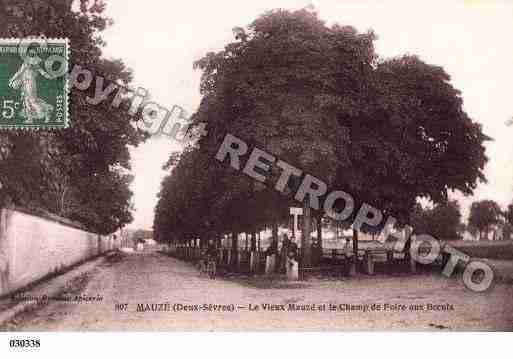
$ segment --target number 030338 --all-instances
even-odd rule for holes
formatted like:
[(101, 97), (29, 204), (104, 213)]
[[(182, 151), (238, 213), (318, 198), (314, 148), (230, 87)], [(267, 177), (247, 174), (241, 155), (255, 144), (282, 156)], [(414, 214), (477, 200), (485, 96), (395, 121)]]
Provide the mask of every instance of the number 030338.
[(39, 339), (10, 339), (9, 342), (9, 346), (12, 348), (39, 348), (41, 344)]

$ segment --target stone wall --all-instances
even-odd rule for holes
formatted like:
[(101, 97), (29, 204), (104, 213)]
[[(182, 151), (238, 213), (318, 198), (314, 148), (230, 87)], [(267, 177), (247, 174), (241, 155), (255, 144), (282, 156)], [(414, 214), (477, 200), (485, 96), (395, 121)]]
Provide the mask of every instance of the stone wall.
[(47, 217), (31, 214), (26, 211), (18, 209), (0, 209), (0, 296), (10, 293), (44, 277), (49, 274), (59, 271), (85, 260), (89, 259), (120, 246), (119, 243), (115, 243), (111, 236), (102, 236), (85, 231), (67, 220), (53, 216)]

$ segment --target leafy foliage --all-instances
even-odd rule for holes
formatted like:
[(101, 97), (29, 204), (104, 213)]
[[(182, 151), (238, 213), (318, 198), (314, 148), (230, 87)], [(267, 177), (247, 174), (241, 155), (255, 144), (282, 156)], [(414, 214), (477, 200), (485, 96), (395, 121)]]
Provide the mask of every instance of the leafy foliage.
[[(109, 100), (94, 106), (86, 102), (87, 96), (93, 96), (94, 82), (88, 91), (72, 89), (70, 97), (70, 128), (62, 130), (40, 130), (36, 132), (4, 131), (0, 132), (0, 172), (3, 196), (9, 195), (15, 204), (30, 207), (38, 207), (83, 223), (91, 231), (107, 234), (132, 220), (130, 199), (132, 194), (128, 187), (132, 177), (128, 173), (130, 166), (129, 146), (136, 146), (145, 139), (145, 134), (134, 126), (134, 118), (130, 118), (125, 105), (118, 108), (111, 107)], [(0, 9), (0, 38), (22, 38), (30, 36), (44, 36), (48, 38), (69, 37), (71, 49), (70, 69), (77, 64), (92, 71), (94, 76), (101, 76), (110, 81), (129, 84), (132, 79), (131, 73), (120, 60), (107, 60), (103, 58), (101, 49), (104, 44), (99, 34), (112, 22), (103, 15), (105, 4), (101, 1), (79, 1), (77, 10), (72, 9), (72, 1), (54, 1), (3, 0)]]
[(513, 226), (513, 203), (509, 205), (508, 206), (506, 213), (505, 211), (505, 216), (506, 220), (509, 224)]
[(485, 200), (472, 203), (470, 212), (469, 221), (469, 226), (476, 228), (479, 231), (480, 239), (482, 238), (483, 232), (487, 232), (491, 226), (495, 224), (500, 223), (501, 219), (502, 213), (501, 209), (497, 203), (491, 200)]
[[(463, 109), (459, 91), (451, 87), (449, 75), (440, 67), (426, 64), (413, 55), (381, 60), (374, 50), (374, 32), (358, 33), (353, 27), (337, 25), (327, 27), (314, 12), (305, 9), (297, 11), (275, 10), (262, 15), (247, 27), (234, 29), (235, 41), (226, 45), (223, 51), (207, 54), (194, 64), (202, 72), (201, 91), (203, 96), (199, 109), (193, 116), (193, 122), (207, 122), (208, 135), (199, 140), (199, 147), (188, 147), (176, 165), (168, 168), (170, 174), (163, 180), (153, 228), (159, 237), (178, 240), (202, 236), (211, 228), (220, 233), (243, 231), (250, 232), (269, 224), (288, 220), (287, 207), (294, 203), (290, 196), (277, 195), (273, 187), (282, 170), (272, 167), (265, 185), (252, 180), (213, 159), (225, 135), (230, 133), (244, 140), (251, 149), (255, 146), (324, 181), (333, 189), (341, 189), (353, 195), (358, 204), (366, 202), (407, 223), (418, 197), (424, 196), (438, 203), (446, 202), (448, 190), (458, 190), (471, 195), (478, 181), (484, 181), (483, 169), (486, 162), (483, 143), (488, 138), (481, 132), (481, 126), (470, 119)], [(294, 178), (288, 182), (289, 193), (294, 193), (301, 180)]]
[(446, 240), (454, 240), (460, 238), (461, 222), (461, 215), (460, 208), (457, 201), (451, 201), (439, 204), (430, 209), (424, 209), (418, 204), (414, 209), (411, 223), (414, 229), (417, 234), (428, 234), (436, 238)]

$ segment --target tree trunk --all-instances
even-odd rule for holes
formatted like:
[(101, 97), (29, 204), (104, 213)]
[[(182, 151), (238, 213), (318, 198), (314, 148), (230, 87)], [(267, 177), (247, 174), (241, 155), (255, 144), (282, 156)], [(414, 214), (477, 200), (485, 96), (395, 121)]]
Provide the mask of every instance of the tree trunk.
[(62, 216), (66, 216), (65, 203), (65, 198), (67, 191), (67, 187), (65, 187), (62, 191), (61, 197), (60, 200), (60, 213)]
[(257, 243), (256, 233), (254, 229), (251, 234), (251, 252), (256, 251), (257, 246), (256, 241)]
[(353, 260), (352, 267), (353, 265), (352, 271), (353, 273), (351, 274), (356, 274), (357, 270), (356, 271), (358, 260), (358, 231), (355, 229), (353, 229)]
[[(276, 247), (276, 264), (275, 271), (279, 273), (281, 266), (282, 262), (280, 253), (281, 253), (278, 249), (278, 239), (279, 235), (278, 234), (278, 223), (276, 219), (273, 219), (271, 226), (272, 234), (272, 244), (275, 243)], [(283, 247), (283, 242), (282, 245)]]
[(216, 232), (214, 232), (214, 237), (215, 235), (214, 242), (217, 248), (222, 248), (222, 238), (220, 233)]
[(317, 224), (317, 237), (319, 249), (322, 251), (323, 246), (322, 239), (322, 215), (318, 215), (316, 218)]
[(278, 243), (278, 224), (276, 220), (273, 220), (272, 227), (272, 240)]
[(238, 232), (236, 231), (232, 231), (231, 244), (232, 250), (236, 251), (238, 248)]
[(232, 255), (231, 257), (232, 263), (230, 263), (230, 265), (233, 269), (234, 268), (236, 267), (238, 252), (238, 232), (236, 231), (232, 231), (232, 244), (231, 242), (232, 248)]
[(301, 241), (302, 265), (304, 267), (311, 267), (311, 249), (310, 244), (311, 222), (311, 210), (305, 197), (303, 204), (303, 224)]
[(289, 221), (290, 224), (289, 227), (292, 228), (292, 237), (296, 238), (296, 235), (298, 234), (295, 233), (294, 218), (292, 215)]

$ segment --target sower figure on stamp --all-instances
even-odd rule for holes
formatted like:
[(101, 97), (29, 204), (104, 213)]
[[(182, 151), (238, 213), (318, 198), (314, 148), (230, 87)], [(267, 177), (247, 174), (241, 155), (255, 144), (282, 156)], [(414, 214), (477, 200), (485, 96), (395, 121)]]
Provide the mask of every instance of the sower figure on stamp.
[(19, 115), (24, 118), (25, 118), (27, 123), (33, 123), (33, 119), (45, 119), (45, 122), (49, 122), (53, 111), (53, 106), (47, 103), (38, 96), (37, 83), (37, 79), (38, 73), (48, 79), (52, 78), (45, 70), (40, 67), (40, 58), (34, 56), (35, 54), (29, 50), (27, 56), (24, 57), (24, 61), (19, 69), (9, 81), (9, 86), (14, 89), (18, 89), (22, 92), (23, 104), (23, 108)]

